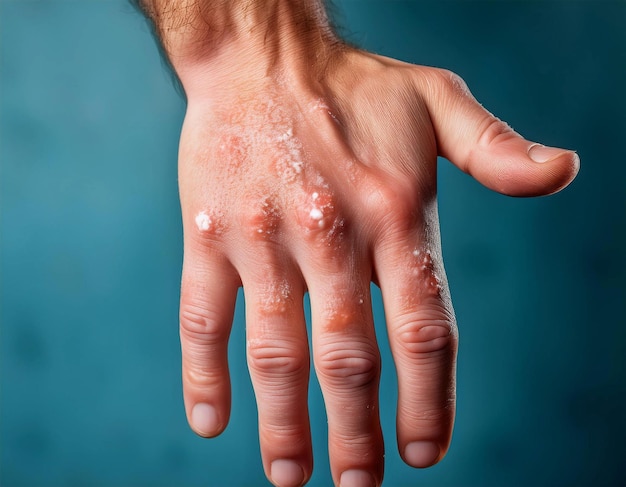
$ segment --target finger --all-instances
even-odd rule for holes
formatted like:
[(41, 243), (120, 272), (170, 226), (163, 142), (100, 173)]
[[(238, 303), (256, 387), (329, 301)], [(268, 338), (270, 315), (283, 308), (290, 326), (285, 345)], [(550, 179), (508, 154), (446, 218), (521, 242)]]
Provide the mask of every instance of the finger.
[(302, 485), (310, 477), (312, 470), (312, 453), (308, 409), (309, 354), (302, 303), (303, 291), (301, 286), (293, 279), (267, 269), (266, 276), (243, 281), (246, 298), (247, 342), (248, 364), (257, 401), (260, 444), (266, 475), (276, 485), (282, 487)]
[(223, 256), (209, 245), (200, 244), (202, 238), (185, 238), (185, 255), (183, 267), (180, 313), (180, 335), (182, 355), (183, 388), (186, 413), (190, 425), (197, 434), (206, 437), (216, 436), (223, 431), (229, 421), (231, 396), (227, 357), (227, 345), (231, 328), (239, 280), (232, 267)]
[(534, 196), (554, 193), (568, 185), (575, 177), (579, 168), (579, 158), (575, 152), (563, 149), (548, 147), (526, 140), (482, 107), (473, 97), (462, 79), (449, 71), (433, 69), (428, 71), (428, 75), (420, 79), (435, 130), (440, 155), (447, 158), (461, 169), (492, 190), (512, 196)]
[(304, 287), (302, 277), (278, 238), (280, 218), (278, 209), (268, 200), (256, 208), (254, 203), (247, 206), (252, 214), (245, 218), (242, 227), (247, 234), (247, 252), (237, 260), (236, 264), (241, 274), (246, 302), (247, 342), (248, 365), (257, 401), (260, 445), (266, 476), (278, 487), (302, 486), (309, 478), (312, 472), (312, 450), (308, 411), (309, 352), (303, 306)]
[(380, 368), (380, 359), (373, 326), (369, 288), (365, 282), (355, 282), (350, 272), (340, 276), (327, 275), (318, 281), (313, 278), (308, 281), (312, 312), (314, 353), (316, 370), (325, 401), (328, 420), (329, 452), (333, 477), (338, 485), (381, 485), (383, 473), (384, 448), (379, 418), (378, 395)]
[[(389, 239), (380, 243), (375, 252), (376, 268), (381, 288), (385, 308), (390, 344), (396, 366), (399, 392), (397, 414), (397, 435), (399, 451), (405, 462), (414, 467), (427, 467), (439, 461), (447, 450), (450, 442), (455, 410), (455, 367), (457, 344), (456, 324), (441, 260), (439, 243), (415, 237), (402, 240)], [(439, 229), (431, 228), (437, 235)]]
[(383, 477), (384, 448), (378, 410), (378, 390), (380, 371), (380, 358), (374, 331), (369, 286), (371, 275), (370, 267), (361, 264), (366, 261), (364, 250), (352, 243), (357, 240), (351, 236), (332, 196), (323, 189), (311, 192), (311, 198), (300, 205), (301, 213), (299, 219), (304, 251), (298, 260), (307, 284), (311, 303), (314, 361), (317, 374), (325, 401), (328, 421), (329, 451), (332, 474), (335, 484), (343, 487), (380, 485)]
[(248, 364), (258, 406), (259, 435), (264, 466), (268, 478), (276, 485), (282, 487), (302, 485), (310, 476), (312, 471), (312, 455), (308, 409), (309, 352), (302, 304), (303, 290), (301, 284), (291, 276), (276, 272), (275, 266), (279, 265), (276, 259), (263, 274), (244, 279), (244, 288), (246, 297), (247, 347)]

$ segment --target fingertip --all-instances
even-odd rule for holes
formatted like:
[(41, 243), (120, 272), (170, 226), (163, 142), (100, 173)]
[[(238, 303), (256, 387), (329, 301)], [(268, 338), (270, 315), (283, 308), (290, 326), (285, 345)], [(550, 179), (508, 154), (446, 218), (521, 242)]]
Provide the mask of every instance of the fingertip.
[(292, 460), (280, 459), (272, 461), (270, 468), (270, 480), (278, 487), (297, 487), (303, 485), (306, 479), (304, 470), (298, 463)]
[(213, 437), (217, 436), (222, 432), (224, 427), (221, 423), (217, 410), (214, 406), (206, 403), (198, 403), (193, 406), (190, 416), (190, 426), (199, 436), (206, 437)]
[(405, 448), (403, 457), (405, 462), (409, 465), (416, 468), (427, 468), (437, 463), (441, 457), (441, 449), (437, 443), (430, 441), (415, 441), (408, 444)]
[(580, 160), (576, 152), (560, 148), (549, 147), (527, 141), (519, 136), (514, 136), (493, 146), (486, 148), (482, 151), (475, 153), (468, 171), (473, 177), (487, 187), (502, 194), (517, 197), (533, 197), (553, 194), (563, 189), (571, 183), (578, 173), (580, 166)]
[(580, 168), (580, 159), (578, 155), (575, 151), (559, 148), (544, 146), (540, 144), (533, 144), (528, 148), (527, 155), (531, 161), (538, 164), (541, 170), (536, 178), (537, 184), (534, 189), (535, 193), (528, 194), (528, 196), (546, 195), (553, 194), (567, 187), (574, 179), (578, 173)]
[(368, 472), (364, 470), (352, 469), (345, 471), (341, 474), (339, 483), (339, 487), (376, 487), (377, 484), (373, 476)]
[(578, 155), (575, 151), (559, 148), (545, 146), (541, 144), (535, 143), (529, 146), (527, 153), (530, 159), (535, 162), (540, 164), (549, 163), (555, 163), (560, 167), (564, 180), (568, 185), (572, 181), (579, 171), (580, 165), (580, 160)]
[(548, 161), (548, 163), (553, 163), (558, 166), (562, 180), (560, 187), (556, 190), (558, 191), (564, 188), (572, 182), (577, 175), (580, 169), (580, 159), (578, 155), (575, 151), (567, 150), (562, 152), (559, 155)]
[(577, 152), (573, 151), (570, 151), (571, 164), (572, 172), (572, 180), (577, 175), (580, 169), (580, 158)]
[(553, 194), (559, 192), (570, 184), (576, 177), (580, 169), (580, 159), (577, 153), (573, 151), (565, 151), (547, 162), (548, 164), (552, 163), (554, 166), (554, 171), (557, 176), (555, 179), (555, 187), (550, 191), (544, 194)]

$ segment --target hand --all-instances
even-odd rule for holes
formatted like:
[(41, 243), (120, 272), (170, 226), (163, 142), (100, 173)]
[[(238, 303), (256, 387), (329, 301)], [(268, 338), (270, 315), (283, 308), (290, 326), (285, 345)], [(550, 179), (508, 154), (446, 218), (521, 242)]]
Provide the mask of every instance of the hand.
[(382, 290), (389, 336), (398, 376), (399, 392), (397, 415), (398, 446), (405, 463), (422, 468), (439, 461), (448, 449), (454, 416), (457, 330), (441, 256), (436, 203), (436, 158), (439, 153), (487, 186), (504, 194), (524, 196), (552, 193), (566, 185), (575, 176), (579, 161), (574, 153), (532, 144), (483, 109), (471, 96), (461, 79), (445, 70), (415, 66), (343, 47), (320, 79), (292, 82), (278, 76), (253, 82), (241, 72), (238, 81), (219, 91), (219, 97), (190, 98), (180, 146), (180, 186), (185, 235), (185, 250), (181, 310), (185, 400), (190, 425), (202, 436), (219, 435), (228, 421), (230, 395), (226, 352), (237, 288), (243, 284), (246, 300), (248, 363), (258, 403), (260, 440), (266, 474), (278, 486), (301, 485), (311, 474), (312, 462), (307, 403), (309, 355), (302, 299), (308, 289), (312, 308), (313, 360), (327, 406), (330, 456), (334, 482), (341, 485), (380, 485), (383, 474), (383, 442), (378, 414), (378, 387), (380, 360), (373, 325), (369, 286), (373, 280)]
[(319, 1), (261, 0), (228, 3), (188, 0), (144, 0), (189, 99), (180, 145), (179, 176), (185, 246), (180, 317), (185, 405), (191, 427), (202, 436), (217, 436), (227, 425), (230, 407), (227, 346), (238, 286), (243, 286), (246, 299), (248, 363), (258, 403), (260, 443), (266, 475), (280, 487), (303, 485), (313, 472), (307, 394), (310, 361), (303, 306), (303, 294), (308, 291), (311, 300), (313, 359), (327, 408), (331, 467), (334, 483), (343, 487), (381, 485), (383, 473), (383, 442), (378, 413), (379, 356), (372, 317), (370, 283), (375, 282), (382, 290), (390, 342), (398, 376), (397, 440), (400, 454), (409, 465), (424, 468), (440, 460), (448, 449), (454, 416), (457, 329), (442, 261), (436, 202), (436, 156), (442, 155), (487, 186), (506, 195), (528, 196), (552, 193), (570, 183), (579, 168), (576, 154), (528, 142), (486, 111), (473, 99), (462, 80), (448, 71), (410, 65), (350, 48), (339, 42), (329, 30)]

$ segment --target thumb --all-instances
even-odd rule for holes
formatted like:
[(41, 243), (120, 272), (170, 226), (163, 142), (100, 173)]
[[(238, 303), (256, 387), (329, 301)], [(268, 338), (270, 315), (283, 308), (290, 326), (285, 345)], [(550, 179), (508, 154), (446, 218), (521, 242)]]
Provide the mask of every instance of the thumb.
[(579, 169), (579, 158), (574, 151), (543, 146), (525, 139), (482, 107), (471, 94), (462, 79), (455, 74), (445, 70), (433, 69), (432, 76), (423, 92), (430, 112), (438, 145), (439, 154), (492, 190), (512, 196), (536, 196), (554, 193), (564, 188), (573, 180)]

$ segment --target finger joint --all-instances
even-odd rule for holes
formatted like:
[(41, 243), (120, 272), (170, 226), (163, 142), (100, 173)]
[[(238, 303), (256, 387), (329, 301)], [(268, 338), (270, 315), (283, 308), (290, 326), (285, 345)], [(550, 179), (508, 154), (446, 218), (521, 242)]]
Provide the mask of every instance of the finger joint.
[(317, 355), (316, 366), (321, 379), (331, 387), (352, 390), (368, 387), (378, 381), (380, 372), (380, 357), (378, 351), (368, 344), (361, 348), (356, 348), (352, 342), (341, 341), (322, 347)]

